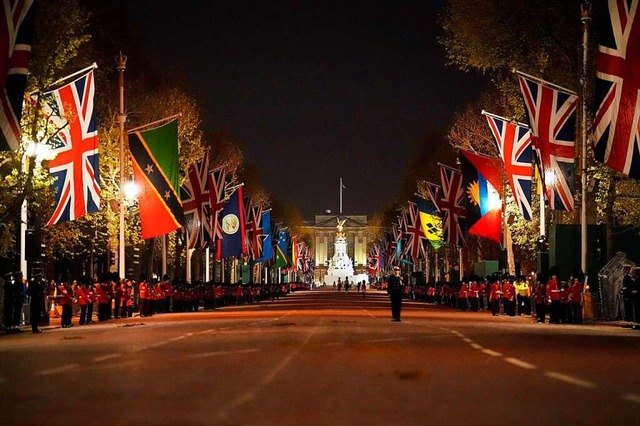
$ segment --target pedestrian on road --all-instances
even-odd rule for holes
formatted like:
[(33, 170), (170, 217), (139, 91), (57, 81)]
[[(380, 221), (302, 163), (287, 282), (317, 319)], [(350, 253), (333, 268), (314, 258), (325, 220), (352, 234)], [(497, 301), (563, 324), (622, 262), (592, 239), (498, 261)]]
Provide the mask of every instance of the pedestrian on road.
[(402, 299), (404, 292), (404, 285), (401, 277), (400, 276), (400, 269), (398, 266), (394, 266), (393, 270), (393, 274), (389, 278), (387, 290), (391, 300), (392, 321), (397, 322), (401, 322), (401, 315)]
[(363, 281), (361, 286), (362, 298), (365, 299), (366, 293), (366, 283), (367, 282)]

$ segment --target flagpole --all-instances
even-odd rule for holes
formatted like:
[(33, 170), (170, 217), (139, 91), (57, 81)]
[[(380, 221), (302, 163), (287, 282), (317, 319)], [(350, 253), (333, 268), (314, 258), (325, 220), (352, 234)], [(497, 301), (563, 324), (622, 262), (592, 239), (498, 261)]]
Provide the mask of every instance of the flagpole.
[(589, 25), (591, 21), (591, 3), (588, 1), (583, 1), (581, 8), (581, 21), (583, 25), (583, 69), (581, 81), (582, 85), (582, 116), (581, 131), (582, 135), (581, 158), (581, 166), (582, 170), (581, 177), (581, 268), (583, 273), (587, 274), (587, 234), (588, 230), (587, 223), (587, 128), (586, 124), (587, 118), (587, 83), (586, 79), (588, 59)]
[(124, 72), (126, 68), (127, 57), (120, 52), (116, 58), (116, 66), (119, 76), (119, 113), (116, 118), (119, 124), (120, 154), (119, 207), (119, 264), (118, 271), (121, 278), (125, 278), (125, 240), (124, 217), (124, 201), (125, 157), (124, 143), (125, 133), (124, 127), (126, 119), (126, 115), (124, 109)]
[(210, 248), (208, 245), (205, 250), (205, 282), (209, 282), (210, 280)]
[(166, 234), (162, 236), (162, 277), (164, 280), (164, 277), (167, 273), (167, 234)]
[(463, 248), (461, 247), (459, 247), (459, 262), (460, 278), (459, 276), (460, 281), (462, 281), (464, 274), (463, 255), (463, 251), (462, 253)]
[(193, 252), (193, 249), (191, 249), (187, 248), (186, 253), (186, 281), (191, 284), (191, 260)]
[(340, 190), (339, 188), (340, 194), (340, 200), (339, 213), (342, 214), (343, 207), (342, 198), (342, 191), (343, 187), (342, 178), (340, 178)]

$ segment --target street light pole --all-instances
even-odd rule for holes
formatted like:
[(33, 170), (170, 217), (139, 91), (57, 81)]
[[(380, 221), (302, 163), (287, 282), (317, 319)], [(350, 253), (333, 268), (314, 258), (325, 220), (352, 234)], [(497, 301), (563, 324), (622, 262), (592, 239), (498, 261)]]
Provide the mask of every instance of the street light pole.
[(118, 270), (120, 278), (124, 278), (126, 273), (125, 268), (125, 243), (124, 220), (124, 195), (125, 173), (124, 126), (126, 119), (126, 115), (124, 111), (124, 72), (126, 68), (127, 57), (120, 52), (116, 58), (116, 68), (119, 74), (119, 113), (117, 119), (119, 124), (120, 152), (120, 178), (119, 182), (120, 186), (119, 195), (119, 254), (118, 258), (119, 262)]
[(588, 230), (587, 223), (587, 127), (586, 123), (587, 117), (587, 78), (589, 27), (591, 19), (591, 3), (588, 1), (583, 1), (581, 8), (581, 21), (583, 25), (583, 65), (581, 82), (582, 88), (582, 105), (581, 132), (582, 136), (581, 155), (581, 251), (581, 268), (583, 273), (587, 274), (587, 234)]

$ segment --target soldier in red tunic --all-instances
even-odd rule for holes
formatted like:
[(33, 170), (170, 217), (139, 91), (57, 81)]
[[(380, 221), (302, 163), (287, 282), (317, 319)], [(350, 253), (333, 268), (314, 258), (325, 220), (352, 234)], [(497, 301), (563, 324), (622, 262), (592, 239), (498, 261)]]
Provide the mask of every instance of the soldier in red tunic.
[(493, 317), (499, 315), (500, 305), (501, 288), (498, 279), (495, 275), (492, 275), (490, 279), (490, 303)]
[(515, 316), (515, 288), (510, 278), (505, 278), (502, 290), (503, 294), (504, 314), (511, 316)]
[(583, 320), (582, 313), (582, 303), (583, 287), (582, 278), (581, 274), (573, 278), (573, 281), (569, 290), (568, 298), (569, 300), (572, 323), (577, 324), (582, 324)]
[(58, 284), (58, 291), (59, 303), (62, 307), (62, 318), (61, 322), (62, 328), (67, 328), (73, 326), (72, 321), (72, 307), (73, 309), (72, 291), (68, 283), (62, 283)]
[(80, 307), (80, 312), (79, 325), (85, 325), (87, 322), (87, 313), (88, 305), (90, 304), (90, 300), (86, 292), (86, 284), (81, 285), (77, 285), (75, 291), (75, 298)]
[(551, 305), (550, 310), (550, 323), (554, 324), (558, 324), (560, 322), (561, 306), (561, 289), (558, 280), (558, 275), (559, 273), (557, 269), (553, 269), (550, 273), (552, 278), (548, 282), (546, 288), (546, 292), (547, 296), (550, 301)]

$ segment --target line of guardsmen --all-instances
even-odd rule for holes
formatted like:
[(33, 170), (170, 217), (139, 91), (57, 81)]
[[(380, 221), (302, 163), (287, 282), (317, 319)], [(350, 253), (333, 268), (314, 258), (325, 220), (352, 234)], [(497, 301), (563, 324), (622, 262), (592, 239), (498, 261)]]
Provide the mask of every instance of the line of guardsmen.
[(440, 283), (436, 286), (430, 286), (416, 289), (416, 298), (428, 302), (456, 307), (463, 311), (476, 312), (480, 310), (490, 310), (494, 316), (501, 314), (510, 316), (523, 315), (535, 315), (536, 321), (542, 323), (546, 322), (547, 312), (550, 324), (568, 323), (579, 324), (583, 323), (582, 308), (584, 293), (583, 274), (576, 272), (566, 283), (558, 280), (559, 270), (552, 268), (549, 275), (538, 274), (535, 284), (530, 283), (525, 276), (504, 276), (500, 279), (499, 274), (494, 274), (483, 279), (477, 276), (464, 277), (462, 282), (457, 284), (447, 283)]

